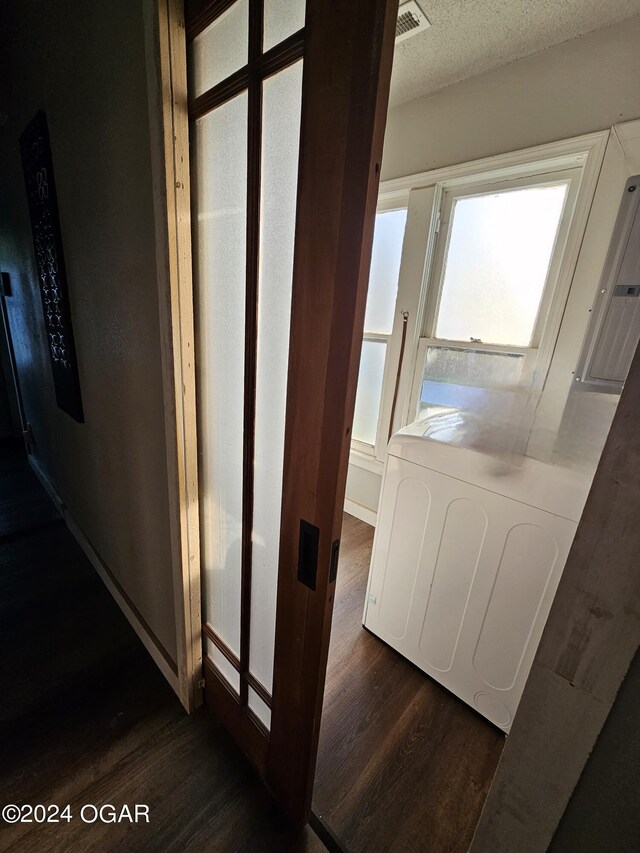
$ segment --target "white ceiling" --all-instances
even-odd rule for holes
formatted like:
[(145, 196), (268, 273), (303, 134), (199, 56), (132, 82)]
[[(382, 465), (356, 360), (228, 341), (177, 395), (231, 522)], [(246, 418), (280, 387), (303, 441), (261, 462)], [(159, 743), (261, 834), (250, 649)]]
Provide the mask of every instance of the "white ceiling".
[(391, 86), (391, 104), (395, 105), (436, 91), (455, 82), (535, 53), (640, 13), (640, 0), (417, 0), (431, 23), (430, 28), (396, 45)]

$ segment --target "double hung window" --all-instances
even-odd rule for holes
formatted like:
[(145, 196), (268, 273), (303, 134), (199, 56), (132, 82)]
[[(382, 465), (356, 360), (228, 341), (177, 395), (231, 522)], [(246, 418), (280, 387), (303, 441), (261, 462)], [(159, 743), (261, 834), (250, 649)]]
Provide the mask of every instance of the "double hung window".
[(379, 430), (385, 371), (389, 375), (389, 344), (394, 325), (403, 242), (407, 215), (407, 208), (380, 210), (376, 217), (363, 341), (352, 435), (355, 445), (361, 452), (372, 453), (375, 446)]
[(561, 256), (575, 196), (577, 169), (554, 174), (546, 174), (475, 187), (444, 190), (441, 220), (429, 282), (425, 317), (418, 361), (419, 378), (417, 416), (429, 405), (442, 405), (475, 410), (493, 406), (497, 395), (536, 390), (548, 364), (539, 359), (542, 344), (547, 343), (548, 320), (553, 303)]
[(433, 405), (470, 409), (490, 408), (498, 397), (524, 390), (534, 397), (542, 388), (552, 355), (570, 279), (563, 264), (585, 160), (577, 155), (561, 161), (539, 162), (463, 176), (405, 186), (404, 195), (394, 187), (387, 197), (383, 188), (376, 220), (364, 336), (353, 428), (352, 462), (367, 456), (381, 464), (389, 433), (418, 418)]

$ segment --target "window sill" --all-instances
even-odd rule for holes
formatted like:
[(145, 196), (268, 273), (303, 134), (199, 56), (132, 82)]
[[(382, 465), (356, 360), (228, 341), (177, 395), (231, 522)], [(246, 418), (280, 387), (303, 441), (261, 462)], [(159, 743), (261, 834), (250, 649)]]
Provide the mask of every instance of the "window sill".
[(384, 470), (384, 463), (380, 460), (375, 458), (374, 456), (352, 448), (350, 448), (349, 463), (381, 476)]

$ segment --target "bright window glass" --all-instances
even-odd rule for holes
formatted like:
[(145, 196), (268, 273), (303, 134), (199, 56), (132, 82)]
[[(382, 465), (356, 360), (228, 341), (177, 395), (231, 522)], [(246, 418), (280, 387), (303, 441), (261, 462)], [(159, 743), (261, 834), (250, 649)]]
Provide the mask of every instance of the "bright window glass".
[(271, 712), (269, 708), (253, 689), (249, 687), (248, 694), (248, 705), (250, 709), (268, 730), (270, 729), (271, 721)]
[[(198, 327), (198, 395), (201, 424), (200, 498), (202, 514), (203, 600), (205, 618), (236, 655), (240, 653), (243, 448), (244, 411), (243, 407), (246, 257), (247, 133), (247, 94), (243, 93), (197, 121), (194, 134), (195, 162), (194, 176), (196, 223), (194, 238)], [(222, 672), (227, 678), (229, 669), (223, 664)]]
[(363, 343), (358, 380), (356, 401), (352, 435), (354, 439), (370, 445), (375, 445), (379, 413), (387, 345), (385, 341), (375, 341), (365, 340)]
[[(250, 655), (250, 670), (268, 691), (272, 689), (280, 531), (287, 383), (298, 164), (302, 77), (302, 60), (269, 78), (263, 83), (263, 133), (262, 144), (259, 293), (258, 308), (254, 487)], [(258, 715), (262, 702), (256, 697)]]
[(365, 320), (365, 332), (359, 372), (352, 437), (361, 443), (373, 446), (376, 442), (388, 341), (393, 329), (404, 235), (407, 216), (407, 208), (381, 212), (376, 216)]
[(377, 213), (374, 235), (365, 320), (365, 333), (374, 333), (391, 334), (394, 317), (404, 233), (407, 215), (407, 209)]
[(567, 181), (558, 184), (515, 189), (483, 195), (458, 198), (454, 201), (450, 234), (444, 265), (443, 279), (434, 337), (441, 339), (527, 347), (531, 344), (568, 187)]
[(232, 6), (216, 19), (200, 34), (195, 38), (189, 47), (189, 82), (193, 96), (198, 96), (225, 79), (231, 74), (246, 65), (248, 58), (248, 0), (238, 0)]
[(263, 48), (265, 52), (282, 41), (286, 38), (304, 27), (306, 5), (305, 0), (265, 0), (264, 7), (264, 25)]
[(493, 398), (491, 390), (516, 390), (521, 382), (525, 356), (521, 353), (492, 352), (475, 349), (460, 349), (451, 347), (429, 346), (427, 349), (420, 393), (419, 417), (428, 406), (450, 406), (471, 411), (484, 410)]

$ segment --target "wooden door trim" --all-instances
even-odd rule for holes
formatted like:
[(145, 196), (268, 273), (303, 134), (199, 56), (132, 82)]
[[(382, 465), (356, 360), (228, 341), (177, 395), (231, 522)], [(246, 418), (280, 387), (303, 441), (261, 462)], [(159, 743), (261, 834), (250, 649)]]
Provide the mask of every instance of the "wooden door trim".
[[(310, 810), (336, 579), (330, 580), (331, 557), (339, 541), (362, 335), (398, 5), (397, 0), (356, 0), (334, 4), (329, 16), (324, 0), (307, 0), (307, 10), (300, 155), (284, 463), (284, 479), (277, 608), (272, 727), (266, 780), (295, 823), (305, 821)], [(320, 529), (317, 574), (315, 592), (298, 581), (298, 533), (301, 518)]]
[(186, 28), (186, 36), (188, 43), (196, 37), (202, 32), (236, 2), (236, 0), (187, 0), (185, 1), (187, 23)]
[(240, 632), (240, 705), (248, 707), (248, 687), (247, 678), (250, 668), (251, 588), (253, 548), (254, 477), (258, 311), (262, 138), (262, 79), (254, 67), (262, 52), (263, 30), (263, 0), (249, 0), (249, 13), (248, 32), (249, 54), (247, 130), (248, 128), (247, 154), (246, 263), (244, 365), (244, 396), (242, 516), (241, 597)]
[(149, 115), (160, 322), (160, 329), (171, 539), (177, 648), (178, 695), (185, 708), (191, 712), (201, 703), (202, 655), (200, 616), (200, 560), (193, 306), (186, 52), (183, 0), (145, 0), (144, 6), (146, 63), (149, 98)]
[(202, 629), (204, 636), (209, 639), (224, 656), (231, 665), (238, 673), (241, 679), (246, 682), (247, 687), (251, 687), (269, 709), (272, 707), (272, 696), (266, 688), (248, 669), (242, 666), (241, 660), (219, 636), (208, 622), (203, 622)]
[(268, 746), (268, 733), (260, 721), (248, 707), (241, 706), (239, 697), (218, 672), (209, 658), (205, 657), (203, 667), (205, 678), (205, 688), (206, 704), (211, 707), (230, 733), (233, 738), (257, 769), (262, 777), (266, 779)]
[(205, 115), (250, 88), (250, 79), (252, 74), (262, 80), (284, 69), (304, 56), (304, 30), (300, 30), (266, 52), (252, 59), (252, 63), (241, 68), (208, 90), (191, 100), (189, 108), (189, 116), (192, 121)]
[(220, 637), (208, 622), (204, 621), (202, 627), (203, 635), (210, 640), (223, 655), (235, 670), (240, 674), (241, 666), (240, 659)]

